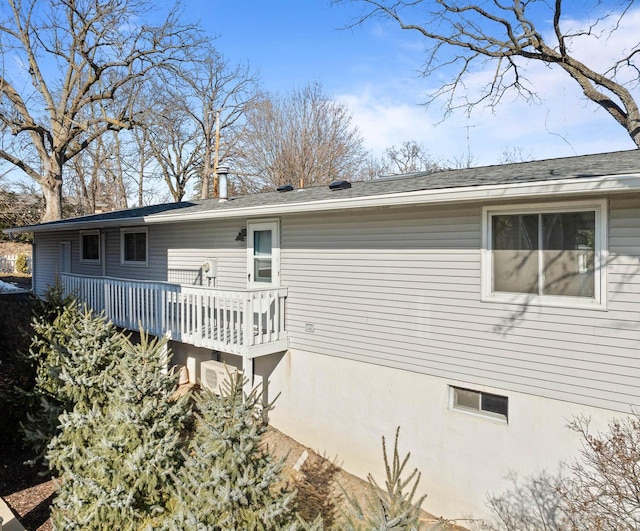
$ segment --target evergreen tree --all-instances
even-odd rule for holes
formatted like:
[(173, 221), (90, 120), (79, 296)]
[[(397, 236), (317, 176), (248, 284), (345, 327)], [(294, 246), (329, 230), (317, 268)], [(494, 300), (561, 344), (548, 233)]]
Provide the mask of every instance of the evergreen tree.
[[(89, 402), (78, 401), (72, 410), (61, 415), (61, 431), (50, 444), (48, 456), (51, 466), (60, 472), (60, 485), (52, 510), (52, 520), (56, 529), (137, 529), (156, 526), (166, 512), (170, 497), (170, 484), (183, 461), (183, 432), (190, 416), (186, 396), (176, 400), (171, 398), (177, 387), (177, 377), (165, 371), (167, 358), (164, 341), (151, 341), (142, 333), (141, 343), (134, 344), (119, 334), (106, 339), (105, 344), (113, 344), (119, 358), (98, 376), (93, 387), (103, 397)], [(93, 361), (90, 354), (85, 361), (89, 367)], [(63, 375), (65, 383), (72, 380)]]
[(108, 339), (115, 335), (115, 328), (102, 317), (95, 317), (87, 310), (80, 312), (74, 297), (64, 296), (62, 287), (53, 287), (46, 294), (40, 309), (32, 320), (33, 338), (27, 359), (35, 368), (35, 383), (34, 388), (23, 393), (28, 396), (29, 412), (22, 427), (25, 440), (41, 455), (56, 432), (59, 423), (58, 418), (63, 411), (72, 409), (77, 401), (94, 402), (102, 393), (93, 387), (100, 382), (101, 374), (117, 355), (112, 353), (114, 343)]
[(420, 480), (420, 472), (415, 468), (407, 478), (403, 480), (402, 475), (410, 457), (409, 452), (401, 462), (398, 449), (399, 426), (395, 435), (393, 454), (390, 461), (387, 452), (385, 437), (382, 438), (383, 455), (386, 475), (385, 490), (381, 489), (370, 473), (368, 478), (373, 494), (365, 511), (355, 498), (344, 492), (350, 506), (350, 513), (345, 515), (345, 521), (343, 529), (351, 531), (387, 531), (396, 530), (411, 531), (420, 529), (420, 508), (426, 496), (422, 496), (415, 501), (413, 500)]
[(239, 373), (230, 375), (230, 381), (220, 398), (204, 388), (195, 398), (197, 411), (196, 430), (183, 468), (179, 471), (176, 481), (176, 510), (170, 521), (164, 523), (167, 529), (246, 530), (282, 529), (295, 529), (294, 500), (296, 494), (284, 485), (281, 475), (283, 461), (273, 459), (262, 446), (261, 436), (267, 430), (263, 420), (262, 394), (255, 389), (248, 395), (243, 393), (243, 376)]

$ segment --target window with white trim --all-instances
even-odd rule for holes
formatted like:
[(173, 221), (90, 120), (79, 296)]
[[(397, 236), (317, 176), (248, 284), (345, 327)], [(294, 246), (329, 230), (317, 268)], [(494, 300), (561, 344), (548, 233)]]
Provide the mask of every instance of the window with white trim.
[(256, 222), (248, 222), (247, 233), (247, 262), (248, 284), (249, 288), (256, 288), (279, 287), (280, 252), (279, 235), (279, 222), (275, 219)]
[(121, 229), (121, 264), (145, 266), (148, 264), (148, 234), (146, 228), (130, 228), (125, 229)]
[(489, 417), (506, 421), (508, 420), (508, 397), (500, 395), (451, 386), (450, 391), (451, 408), (474, 413)]
[(483, 298), (512, 302), (522, 301), (563, 305), (604, 305), (606, 250), (606, 203), (601, 201), (596, 203), (576, 202), (556, 206), (542, 205), (531, 205), (518, 208), (485, 208), (483, 223)]
[(100, 230), (92, 230), (90, 231), (80, 231), (80, 262), (89, 263), (100, 264)]

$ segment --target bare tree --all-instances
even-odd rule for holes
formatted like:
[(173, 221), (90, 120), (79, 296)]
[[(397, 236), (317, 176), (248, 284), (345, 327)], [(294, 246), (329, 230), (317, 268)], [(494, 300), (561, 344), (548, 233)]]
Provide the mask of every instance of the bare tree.
[(323, 93), (321, 84), (313, 83), (284, 95), (265, 94), (255, 100), (247, 110), (245, 127), (242, 134), (235, 163), (235, 172), (241, 181), (239, 188), (245, 191), (256, 191), (273, 188), (285, 184), (312, 186), (330, 182), (340, 178), (351, 180), (364, 177), (367, 160), (367, 155), (358, 129), (352, 125), (352, 119), (346, 106), (332, 100)]
[(404, 174), (420, 172), (434, 172), (443, 169), (441, 165), (432, 159), (425, 147), (414, 140), (403, 141), (399, 146), (390, 146), (384, 152), (382, 158), (381, 169), (383, 173), (394, 174)]
[(4, 61), (0, 75), (0, 125), (2, 129), (0, 156), (22, 170), (41, 186), (46, 204), (43, 222), (62, 218), (63, 166), (107, 131), (118, 131), (135, 126), (140, 110), (136, 102), (137, 86), (160, 68), (175, 66), (183, 59), (185, 51), (194, 45), (194, 28), (178, 23), (179, 12), (174, 8), (159, 25), (137, 24), (138, 20), (149, 20), (155, 4), (144, 0), (121, 0), (117, 2), (94, 0), (8, 0), (8, 13), (0, 22), (0, 33)]
[(70, 161), (66, 168), (64, 187), (64, 194), (67, 199), (78, 204), (82, 214), (90, 214), (103, 209), (107, 211), (127, 208), (130, 185), (131, 180), (127, 171), (127, 167), (135, 156), (130, 153), (126, 141), (117, 133), (104, 134)]
[(237, 138), (237, 128), (234, 127), (257, 92), (256, 78), (247, 65), (231, 66), (211, 45), (197, 49), (183, 69), (172, 73), (171, 77), (165, 75), (152, 91), (163, 98), (156, 106), (157, 111), (148, 127), (149, 144), (174, 201), (181, 201), (192, 181), (199, 180), (200, 197), (204, 199), (217, 194), (215, 179), (218, 161), (231, 157)]
[[(563, 1), (521, 0), (462, 2), (455, 0), (350, 0), (367, 4), (366, 12), (353, 24), (360, 24), (373, 17), (380, 16), (396, 21), (402, 29), (413, 31), (423, 36), (428, 45), (423, 74), (427, 76), (452, 69), (453, 75), (429, 98), (428, 103), (441, 96), (445, 97), (447, 113), (459, 106), (457, 96), (465, 90), (464, 80), (477, 63), (483, 67), (488, 63), (494, 64), (493, 77), (476, 99), (465, 99), (464, 105), (468, 110), (481, 103), (496, 106), (506, 93), (513, 90), (528, 100), (536, 99), (536, 92), (526, 77), (527, 64), (533, 60), (563, 71), (579, 85), (585, 97), (600, 106), (624, 128), (636, 145), (640, 148), (640, 112), (632, 92), (640, 81), (640, 38), (629, 48), (620, 51), (619, 58), (603, 71), (578, 59), (575, 53), (585, 39), (597, 37), (604, 41), (619, 28), (624, 18), (632, 7), (634, 0), (624, 0), (619, 11), (610, 10), (602, 14), (603, 3), (597, 1), (591, 10), (582, 5), (583, 12), (590, 12), (593, 21), (582, 28), (570, 28), (572, 23), (563, 19)], [(537, 28), (537, 20), (544, 24), (544, 29)]]
[(513, 488), (499, 496), (489, 496), (489, 503), (500, 520), (500, 525), (490, 529), (506, 529), (510, 531), (541, 530), (566, 530), (577, 531), (587, 529), (616, 531), (640, 529), (640, 417), (637, 413), (610, 422), (606, 431), (594, 434), (589, 430), (589, 420), (584, 417), (574, 418), (568, 427), (580, 436), (582, 447), (576, 461), (565, 463), (558, 474), (543, 473), (519, 483), (512, 477)]

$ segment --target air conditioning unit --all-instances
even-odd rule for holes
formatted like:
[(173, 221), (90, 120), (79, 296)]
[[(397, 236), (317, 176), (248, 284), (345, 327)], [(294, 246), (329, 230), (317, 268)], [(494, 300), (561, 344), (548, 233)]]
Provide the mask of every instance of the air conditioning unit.
[(237, 370), (235, 367), (213, 360), (209, 360), (201, 363), (201, 385), (205, 387), (217, 395), (220, 396), (225, 388), (224, 382), (230, 382), (230, 377), (235, 377)]

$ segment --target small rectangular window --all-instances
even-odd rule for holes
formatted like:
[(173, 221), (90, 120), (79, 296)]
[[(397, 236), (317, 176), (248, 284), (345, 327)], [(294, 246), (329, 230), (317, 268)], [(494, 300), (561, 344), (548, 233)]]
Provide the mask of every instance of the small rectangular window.
[(98, 263), (100, 262), (100, 231), (80, 231), (80, 258), (81, 262)]
[(452, 408), (476, 413), (490, 417), (504, 420), (508, 420), (508, 397), (457, 387), (450, 387), (452, 400), (451, 401)]
[(121, 261), (124, 264), (139, 265), (147, 265), (148, 247), (147, 229), (122, 229), (121, 234)]

